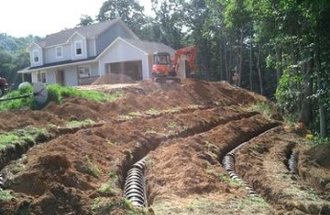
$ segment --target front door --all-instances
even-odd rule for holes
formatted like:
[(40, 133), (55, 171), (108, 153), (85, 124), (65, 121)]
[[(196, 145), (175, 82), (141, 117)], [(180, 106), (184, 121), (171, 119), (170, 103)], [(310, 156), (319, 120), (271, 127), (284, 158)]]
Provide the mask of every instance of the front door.
[(64, 85), (65, 81), (64, 76), (64, 70), (57, 70), (56, 75), (56, 83), (61, 84), (59, 85)]

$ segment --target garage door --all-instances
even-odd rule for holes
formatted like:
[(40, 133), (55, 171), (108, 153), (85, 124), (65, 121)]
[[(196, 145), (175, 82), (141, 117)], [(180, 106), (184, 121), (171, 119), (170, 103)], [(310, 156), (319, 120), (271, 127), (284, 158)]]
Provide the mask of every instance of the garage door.
[(123, 75), (132, 80), (141, 80), (143, 79), (142, 72), (142, 61), (124, 61), (126, 62), (122, 62), (110, 63), (106, 65), (106, 73), (109, 74), (114, 74)]

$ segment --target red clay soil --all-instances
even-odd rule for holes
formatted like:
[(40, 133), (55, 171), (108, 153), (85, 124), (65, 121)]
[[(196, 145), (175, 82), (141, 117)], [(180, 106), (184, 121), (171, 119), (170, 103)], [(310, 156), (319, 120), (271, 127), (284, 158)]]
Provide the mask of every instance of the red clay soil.
[[(322, 195), (317, 195), (317, 192), (307, 185), (297, 176), (290, 175), (287, 164), (288, 158), (293, 149), (299, 152), (307, 147), (307, 146), (303, 144), (305, 141), (296, 135), (287, 132), (282, 129), (276, 129), (255, 138), (249, 142), (249, 144), (242, 148), (236, 156), (236, 169), (241, 176), (252, 185), (253, 185), (257, 192), (264, 196), (275, 206), (278, 211), (289, 212), (293, 214), (330, 214), (330, 201), (322, 199)], [(298, 162), (301, 162), (300, 158)]]
[(100, 77), (93, 82), (92, 85), (108, 84), (123, 83), (133, 83), (137, 81), (131, 80), (133, 79), (128, 76), (123, 74), (118, 74), (110, 73), (112, 74), (107, 74)]
[[(43, 111), (21, 111), (1, 113), (23, 118), (28, 124), (11, 123), (11, 118), (0, 128), (5, 131), (30, 125), (35, 126), (44, 126), (48, 123), (60, 124), (70, 120), (80, 120), (89, 119), (106, 121), (103, 126), (79, 130), (73, 134), (66, 134), (29, 150), (24, 158), (13, 162), (6, 169), (7, 179), (6, 188), (15, 198), (9, 201), (0, 201), (0, 214), (127, 214), (133, 210), (122, 200), (122, 189), (126, 173), (132, 164), (147, 155), (147, 174), (149, 214), (186, 214), (272, 214), (275, 210), (260, 198), (249, 199), (244, 187), (236, 183), (229, 178), (219, 162), (225, 153), (242, 143), (277, 125), (278, 122), (262, 117), (262, 115), (241, 107), (267, 101), (264, 97), (232, 86), (224, 82), (208, 82), (187, 80), (181, 85), (162, 85), (151, 82), (141, 82), (139, 86), (120, 90), (124, 96), (111, 103), (97, 103), (75, 98), (66, 99), (61, 105), (49, 104)], [(250, 181), (250, 174), (256, 174), (263, 179), (258, 168), (260, 159), (252, 157), (244, 159), (250, 170), (243, 174)], [(265, 144), (271, 151), (271, 146), (265, 139), (256, 143)], [(286, 144), (296, 138), (287, 139), (281, 140)], [(278, 138), (277, 134), (272, 134), (269, 139)], [(107, 192), (99, 188), (109, 186)], [(285, 197), (290, 200), (295, 197)], [(117, 120), (124, 117), (124, 121)], [(246, 151), (243, 155), (250, 155)]]

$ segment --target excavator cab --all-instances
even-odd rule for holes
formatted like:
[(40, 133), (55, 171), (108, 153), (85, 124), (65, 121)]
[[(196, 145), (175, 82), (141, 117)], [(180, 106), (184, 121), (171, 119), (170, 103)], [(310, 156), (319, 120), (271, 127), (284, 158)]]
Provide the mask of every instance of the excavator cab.
[(153, 56), (153, 60), (152, 75), (154, 77), (161, 77), (176, 76), (176, 74), (172, 64), (170, 54), (166, 52), (155, 52)]

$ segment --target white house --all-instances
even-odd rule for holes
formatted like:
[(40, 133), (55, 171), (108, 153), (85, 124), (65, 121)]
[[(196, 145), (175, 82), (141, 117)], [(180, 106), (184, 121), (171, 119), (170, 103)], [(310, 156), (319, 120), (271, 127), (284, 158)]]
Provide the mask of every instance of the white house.
[(161, 43), (142, 41), (131, 31), (123, 21), (120, 19), (111, 20), (95, 24), (70, 29), (49, 35), (37, 42), (31, 44), (28, 48), (30, 55), (30, 67), (23, 73), (29, 72), (32, 76), (32, 82), (56, 83), (69, 86), (74, 86), (92, 83), (98, 77), (108, 73), (122, 73), (135, 80), (143, 80), (151, 78), (151, 72), (154, 52), (167, 52), (174, 56), (175, 50)]

